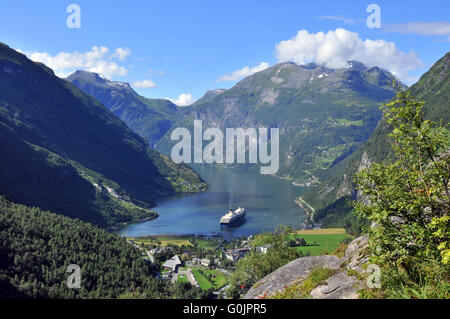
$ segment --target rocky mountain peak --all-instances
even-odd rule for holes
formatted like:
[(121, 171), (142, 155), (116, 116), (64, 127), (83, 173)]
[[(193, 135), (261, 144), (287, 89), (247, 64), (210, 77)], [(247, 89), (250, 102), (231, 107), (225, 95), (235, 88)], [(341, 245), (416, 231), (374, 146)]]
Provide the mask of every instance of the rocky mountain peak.
[(126, 89), (132, 91), (134, 91), (129, 83), (125, 82), (113, 81), (102, 75), (98, 73), (87, 71), (81, 70), (77, 70), (66, 78), (69, 81), (73, 83), (84, 83), (92, 85), (111, 87)]
[(354, 60), (349, 60), (351, 61), (348, 61), (349, 68), (353, 70), (361, 71), (365, 71), (369, 68), (366, 65), (358, 61)]

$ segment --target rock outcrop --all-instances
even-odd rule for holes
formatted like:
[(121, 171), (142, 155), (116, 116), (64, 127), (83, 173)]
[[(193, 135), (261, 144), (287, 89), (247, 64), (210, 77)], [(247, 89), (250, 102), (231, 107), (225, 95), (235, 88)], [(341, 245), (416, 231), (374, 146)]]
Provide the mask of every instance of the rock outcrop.
[(349, 276), (344, 272), (342, 271), (328, 279), (325, 285), (319, 286), (312, 290), (310, 294), (313, 299), (357, 299), (358, 295), (355, 288), (358, 283), (357, 278), (353, 276)]
[(269, 297), (278, 292), (282, 291), (295, 283), (299, 283), (306, 278), (311, 270), (318, 268), (326, 268), (339, 270), (336, 274), (326, 280), (326, 283), (317, 287), (310, 292), (311, 298), (318, 299), (354, 299), (358, 298), (357, 290), (363, 288), (364, 284), (358, 278), (347, 273), (348, 269), (360, 273), (364, 272), (362, 265), (368, 261), (367, 246), (368, 248), (368, 237), (358, 237), (349, 244), (343, 258), (331, 255), (308, 257), (303, 257), (290, 262), (265, 277), (259, 281), (249, 290), (245, 296), (246, 299), (256, 299)]
[(321, 267), (324, 267), (332, 269), (337, 269), (341, 263), (341, 259), (336, 256), (326, 255), (328, 256), (321, 256), (305, 257), (297, 259), (281, 267), (258, 282), (249, 290), (245, 296), (246, 299), (255, 299), (264, 296), (268, 296), (289, 286), (301, 279), (306, 278), (307, 274), (313, 269)]
[(313, 299), (358, 299), (358, 294), (356, 291), (364, 287), (364, 283), (360, 282), (360, 280), (354, 276), (348, 275), (347, 271), (350, 270), (360, 273), (364, 273), (363, 265), (368, 262), (368, 252), (367, 254), (368, 241), (368, 237), (359, 237), (351, 242), (347, 248), (339, 268), (343, 270), (326, 280), (326, 284), (319, 286), (312, 290), (310, 294)]

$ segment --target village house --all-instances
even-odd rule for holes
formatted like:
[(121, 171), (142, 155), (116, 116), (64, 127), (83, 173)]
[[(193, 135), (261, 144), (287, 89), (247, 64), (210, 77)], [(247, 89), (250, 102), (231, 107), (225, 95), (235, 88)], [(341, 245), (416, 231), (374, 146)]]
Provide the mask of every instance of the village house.
[(173, 272), (177, 272), (178, 267), (182, 265), (182, 263), (177, 254), (170, 259), (165, 262), (162, 266), (165, 270), (168, 270)]
[(252, 250), (249, 248), (240, 248), (238, 249), (231, 249), (226, 251), (225, 253), (225, 257), (230, 260), (234, 262), (243, 257)]
[(266, 254), (268, 249), (269, 248), (273, 246), (274, 245), (264, 245), (266, 246), (261, 246), (253, 248), (247, 247), (236, 249), (231, 249), (226, 251), (225, 253), (225, 257), (230, 260), (234, 262), (235, 262), (253, 250), (258, 253)]
[(201, 262), (200, 262), (202, 266), (208, 267), (210, 264), (210, 260), (205, 258), (206, 259), (201, 259)]
[(269, 247), (270, 248), (274, 245), (267, 245), (263, 246), (255, 247), (255, 251), (259, 253), (266, 254)]
[(186, 264), (189, 265), (199, 265), (201, 263), (201, 259), (195, 257), (193, 258), (192, 259), (187, 261)]

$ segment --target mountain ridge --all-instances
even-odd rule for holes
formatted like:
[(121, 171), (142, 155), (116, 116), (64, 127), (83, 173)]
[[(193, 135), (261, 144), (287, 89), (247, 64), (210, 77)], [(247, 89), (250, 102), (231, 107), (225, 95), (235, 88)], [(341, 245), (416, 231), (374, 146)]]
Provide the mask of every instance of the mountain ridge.
[[(321, 221), (324, 226), (348, 226), (353, 218), (350, 214), (351, 208), (347, 202), (357, 196), (353, 182), (353, 177), (356, 172), (368, 166), (374, 161), (383, 161), (395, 159), (392, 150), (387, 142), (390, 128), (382, 118), (372, 136), (359, 149), (344, 161), (339, 164), (341, 171), (337, 170), (330, 173), (330, 178), (325, 182), (302, 195), (302, 199), (315, 208), (316, 212), (312, 218), (316, 221)], [(448, 101), (450, 101), (450, 52), (439, 60), (409, 89), (414, 97), (425, 101), (423, 111), (426, 119), (438, 122), (442, 121), (444, 125), (450, 123), (450, 114), (448, 110)]]
[(0, 192), (16, 202), (49, 210), (85, 220), (104, 227), (108, 227), (122, 223), (144, 218), (153, 218), (157, 215), (150, 210), (156, 198), (177, 192), (202, 190), (207, 186), (200, 177), (186, 166), (173, 163), (168, 157), (148, 148), (146, 141), (128, 128), (125, 124), (98, 101), (80, 90), (69, 82), (55, 76), (52, 70), (40, 63), (33, 63), (26, 56), (0, 43), (0, 138), (2, 151), (0, 173)]
[(173, 119), (176, 119), (180, 111), (178, 107), (170, 101), (166, 99), (151, 99), (141, 96), (133, 89), (129, 83), (123, 82), (112, 81), (96, 73), (78, 70), (71, 74), (66, 79), (83, 91), (97, 99), (101, 102), (111, 111), (124, 121), (130, 128), (143, 137), (149, 140), (150, 145), (155, 144), (158, 139), (165, 134), (171, 126)]
[[(280, 131), (280, 159), (282, 160), (278, 176), (307, 182), (313, 176), (317, 176), (320, 180), (327, 171), (349, 155), (371, 135), (381, 117), (381, 113), (378, 108), (379, 103), (393, 97), (393, 90), (390, 84), (392, 75), (377, 67), (367, 67), (359, 63), (354, 63), (352, 67), (344, 69), (332, 69), (317, 64), (298, 65), (292, 62), (284, 62), (268, 68), (243, 79), (231, 88), (204, 100), (183, 108), (183, 116), (175, 121), (174, 127), (184, 127), (192, 129), (193, 120), (202, 120), (204, 127), (218, 127), (222, 129), (230, 127), (278, 127)], [(173, 143), (170, 139), (170, 130), (156, 143), (156, 149), (169, 155)], [(247, 165), (247, 169), (256, 169)]]

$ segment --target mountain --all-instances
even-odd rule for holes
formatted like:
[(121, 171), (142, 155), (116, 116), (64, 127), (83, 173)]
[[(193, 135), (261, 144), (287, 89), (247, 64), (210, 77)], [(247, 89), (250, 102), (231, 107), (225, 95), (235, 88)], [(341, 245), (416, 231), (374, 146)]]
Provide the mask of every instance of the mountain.
[[(280, 128), (280, 167), (277, 176), (296, 179), (300, 184), (309, 184), (326, 179), (328, 171), (350, 155), (370, 137), (381, 117), (379, 104), (391, 98), (394, 94), (391, 84), (392, 75), (386, 71), (377, 67), (367, 67), (356, 61), (351, 61), (348, 69), (331, 69), (317, 64), (298, 65), (291, 62), (281, 63), (247, 77), (228, 90), (208, 93), (192, 106), (183, 108), (183, 116), (176, 121), (173, 127), (181, 127), (192, 128), (194, 120), (199, 119), (203, 121), (203, 127), (237, 128), (262, 127)], [(156, 144), (156, 149), (168, 155), (174, 142), (170, 140), (170, 131)], [(253, 165), (247, 169), (256, 169)]]
[(201, 105), (199, 104), (205, 103), (209, 101), (219, 95), (225, 92), (227, 90), (223, 89), (217, 89), (213, 90), (210, 90), (205, 93), (204, 96), (193, 103), (192, 106)]
[(129, 127), (140, 135), (149, 140), (150, 145), (154, 145), (170, 128), (180, 112), (177, 106), (168, 100), (164, 99), (148, 99), (137, 94), (128, 83), (109, 80), (99, 74), (85, 71), (76, 71), (66, 79), (86, 93), (94, 97), (125, 122)]
[(68, 82), (55, 76), (52, 70), (42, 64), (33, 62), (24, 55), (0, 43), (0, 193), (15, 202), (32, 206), (36, 206), (105, 227), (144, 218), (152, 218), (157, 215), (149, 209), (156, 198), (178, 192), (199, 191), (207, 187), (196, 173), (184, 165), (176, 165), (168, 157), (149, 149), (147, 141), (129, 129), (125, 124), (98, 101)]
[[(392, 131), (383, 119), (381, 120), (373, 134), (363, 146), (345, 160), (338, 164), (337, 168), (331, 173), (332, 177), (327, 181), (312, 189), (301, 197), (302, 199), (315, 209), (314, 220), (319, 221), (325, 226), (342, 226), (349, 225), (353, 217), (349, 212), (353, 209), (348, 205), (347, 200), (356, 197), (353, 181), (354, 174), (361, 169), (368, 167), (371, 162), (380, 162), (394, 159), (393, 152), (388, 143), (389, 138), (387, 135)], [(425, 118), (448, 125), (450, 121), (449, 103), (450, 99), (450, 51), (432, 66), (410, 89), (414, 97), (425, 102), (423, 109)], [(305, 204), (305, 209), (312, 211)]]

